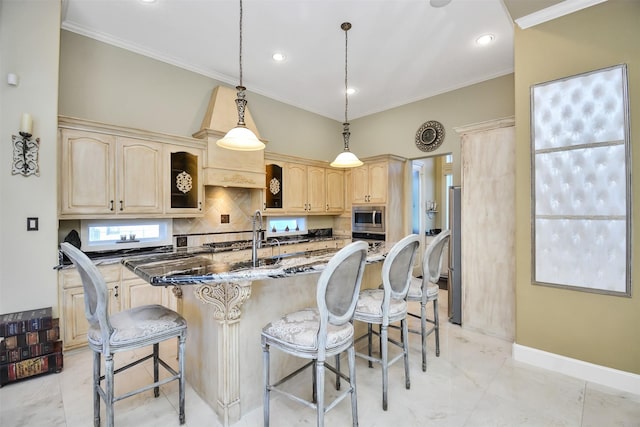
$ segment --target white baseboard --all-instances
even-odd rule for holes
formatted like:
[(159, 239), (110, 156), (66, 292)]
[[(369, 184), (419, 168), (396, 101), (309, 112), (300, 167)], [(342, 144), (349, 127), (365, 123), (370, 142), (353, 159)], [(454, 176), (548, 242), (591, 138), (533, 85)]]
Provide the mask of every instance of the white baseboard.
[(512, 350), (512, 356), (514, 360), (578, 378), (587, 381), (600, 384), (626, 392), (636, 394), (640, 394), (640, 375), (635, 374), (598, 365), (529, 347), (524, 346), (514, 343)]

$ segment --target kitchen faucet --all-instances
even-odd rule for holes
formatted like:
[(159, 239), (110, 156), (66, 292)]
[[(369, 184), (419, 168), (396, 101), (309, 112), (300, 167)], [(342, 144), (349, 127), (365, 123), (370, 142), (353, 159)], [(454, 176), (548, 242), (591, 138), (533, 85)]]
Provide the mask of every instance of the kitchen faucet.
[[(258, 248), (261, 247), (261, 242), (262, 240), (260, 235), (262, 231), (263, 225), (262, 215), (260, 210), (256, 210), (253, 216), (253, 220), (252, 250), (252, 266), (255, 267), (257, 266), (258, 255), (257, 252)], [(257, 225), (259, 219), (259, 229)]]

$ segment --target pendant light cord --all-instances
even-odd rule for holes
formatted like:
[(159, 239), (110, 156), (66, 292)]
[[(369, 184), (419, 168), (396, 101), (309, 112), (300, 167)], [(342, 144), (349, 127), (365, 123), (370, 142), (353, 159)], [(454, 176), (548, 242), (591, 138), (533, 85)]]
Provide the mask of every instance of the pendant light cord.
[(239, 35), (240, 33), (239, 40), (239, 86), (243, 86), (242, 81), (243, 83), (243, 78), (242, 57), (243, 35), (243, 9), (242, 0), (240, 0), (240, 8), (239, 31)]
[(347, 113), (348, 107), (348, 37), (347, 33), (349, 28), (350, 30), (351, 25), (349, 23), (348, 27), (343, 24), (343, 28), (345, 32), (345, 123), (348, 123)]

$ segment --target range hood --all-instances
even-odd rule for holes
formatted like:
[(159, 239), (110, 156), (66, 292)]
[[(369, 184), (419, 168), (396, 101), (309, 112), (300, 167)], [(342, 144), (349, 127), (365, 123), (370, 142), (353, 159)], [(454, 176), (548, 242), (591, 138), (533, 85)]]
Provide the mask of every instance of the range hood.
[[(254, 151), (234, 151), (217, 146), (217, 140), (223, 138), (226, 133), (237, 125), (238, 115), (235, 100), (238, 92), (233, 88), (222, 86), (217, 86), (213, 90), (200, 130), (192, 135), (195, 138), (207, 140), (207, 154), (204, 166), (204, 185), (215, 186), (250, 188), (265, 188), (265, 181), (264, 150)], [(247, 106), (245, 113), (245, 124), (261, 141), (267, 143), (260, 136)]]

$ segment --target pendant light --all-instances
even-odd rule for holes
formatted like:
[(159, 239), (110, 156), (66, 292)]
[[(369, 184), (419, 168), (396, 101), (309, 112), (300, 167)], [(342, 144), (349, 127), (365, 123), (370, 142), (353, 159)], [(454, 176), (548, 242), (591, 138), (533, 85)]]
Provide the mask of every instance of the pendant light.
[(216, 144), (221, 147), (232, 150), (243, 151), (255, 151), (265, 149), (265, 144), (261, 142), (251, 130), (247, 128), (244, 119), (247, 102), (245, 98), (245, 92), (246, 88), (242, 85), (243, 72), (242, 67), (242, 31), (243, 13), (242, 0), (240, 0), (240, 12), (239, 31), (240, 35), (239, 40), (239, 85), (235, 87), (238, 91), (237, 98), (235, 101), (238, 113), (238, 121), (237, 126), (229, 131), (222, 139), (218, 140)]
[(348, 52), (347, 48), (348, 44), (347, 33), (352, 26), (349, 22), (341, 23), (341, 28), (345, 33), (345, 119), (343, 125), (343, 132), (342, 132), (344, 143), (344, 151), (338, 155), (334, 161), (330, 165), (331, 167), (342, 168), (348, 168), (362, 166), (363, 162), (358, 159), (358, 157), (349, 150), (349, 139), (350, 135), (348, 117), (347, 113), (348, 109), (348, 75), (347, 71), (348, 69), (347, 64)]

